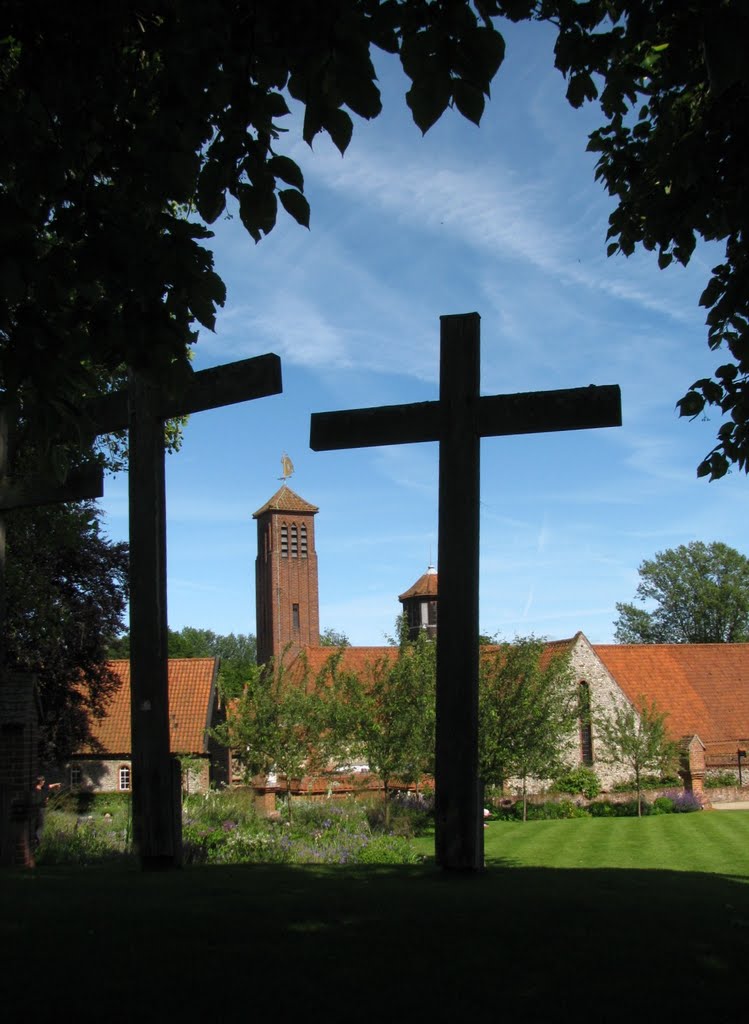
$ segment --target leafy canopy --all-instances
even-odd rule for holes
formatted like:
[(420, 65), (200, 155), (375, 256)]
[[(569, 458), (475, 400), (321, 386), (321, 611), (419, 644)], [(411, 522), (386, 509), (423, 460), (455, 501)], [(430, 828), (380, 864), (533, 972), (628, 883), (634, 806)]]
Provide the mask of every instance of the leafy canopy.
[(280, 207), (302, 226), (310, 226), (302, 169), (285, 152), (283, 123), (294, 101), (303, 107), (302, 138), (309, 144), (324, 131), (343, 154), (352, 138), (353, 116), (377, 118), (382, 106), (370, 53), (374, 47), (397, 54), (411, 83), (406, 99), (416, 125), (425, 133), (450, 105), (478, 124), (491, 81), (504, 56), (504, 42), (489, 18), (500, 9), (494, 0), (324, 0), (296, 0), (291, 4), (268, 0), (158, 0), (37, 5), (11, 0), (3, 6), (3, 32), (0, 41), (0, 135), (13, 143), (0, 150), (0, 390), (25, 397), (27, 415), (49, 431), (54, 417), (70, 417), (81, 396), (99, 391), (124, 365), (149, 370), (174, 380), (187, 371), (187, 352), (199, 326), (211, 330), (226, 293), (205, 243), (213, 236), (209, 228), (233, 198), (245, 229), (256, 242), (273, 229)]
[(657, 253), (660, 269), (674, 261), (686, 265), (692, 256), (698, 237), (724, 246), (724, 258), (712, 271), (699, 303), (707, 309), (708, 342), (711, 348), (729, 350), (712, 378), (697, 380), (677, 404), (681, 416), (695, 417), (711, 404), (725, 414), (714, 448), (698, 466), (698, 476), (722, 477), (733, 462), (749, 471), (749, 211), (745, 146), (749, 105), (749, 64), (746, 59), (746, 43), (749, 36), (749, 10), (742, 0), (540, 0), (517, 8), (533, 6), (533, 17), (552, 22), (560, 29), (555, 51), (556, 65), (568, 79), (567, 98), (574, 107), (597, 99), (606, 122), (590, 136), (588, 148), (598, 154), (596, 176), (618, 202), (609, 219), (609, 253), (631, 254), (638, 245)]
[(749, 636), (749, 560), (738, 551), (722, 543), (691, 542), (656, 554), (653, 560), (644, 560), (638, 570), (640, 578), (635, 597), (642, 603), (656, 602), (652, 610), (629, 603), (617, 603), (618, 618), (615, 624), (615, 639), (621, 643), (704, 643), (745, 642)]
[(75, 504), (14, 511), (6, 514), (7, 541), (5, 642), (9, 665), (15, 670), (37, 673), (42, 714), (42, 757), (49, 762), (60, 761), (89, 737), (89, 716), (101, 714), (119, 681), (106, 666), (108, 640), (121, 631), (127, 602), (128, 545), (109, 541), (102, 531), (94, 502)]

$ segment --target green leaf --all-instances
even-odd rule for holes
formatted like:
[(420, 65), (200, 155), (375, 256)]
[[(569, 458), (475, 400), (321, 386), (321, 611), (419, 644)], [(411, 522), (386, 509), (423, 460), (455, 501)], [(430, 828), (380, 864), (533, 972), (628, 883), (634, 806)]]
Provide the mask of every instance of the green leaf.
[(276, 194), (272, 191), (261, 190), (257, 187), (245, 185), (239, 190), (240, 216), (243, 224), (255, 241), (259, 242), (263, 234), (268, 234), (275, 225), (277, 210)]
[(447, 107), (452, 96), (452, 83), (448, 75), (440, 74), (432, 74), (415, 81), (405, 96), (415, 122), (424, 135), (431, 128), (442, 115)]
[(309, 204), (304, 196), (298, 191), (294, 189), (288, 189), (279, 192), (279, 198), (284, 209), (301, 225), (309, 228), (310, 212)]
[(303, 192), (303, 175), (297, 164), (292, 160), (285, 156), (274, 156), (268, 161), (267, 168), (275, 178), (279, 178), (287, 184)]
[(353, 123), (351, 117), (343, 110), (336, 108), (328, 111), (325, 116), (323, 125), (329, 134), (334, 144), (343, 155), (350, 142), (353, 131)]
[(487, 95), (489, 84), (496, 74), (505, 57), (505, 42), (503, 37), (498, 31), (491, 27), (480, 27), (476, 26), (466, 33), (459, 43), (469, 63), (475, 80), (485, 84)]
[(382, 107), (380, 92), (373, 80), (363, 76), (349, 76), (345, 82), (344, 101), (348, 107), (361, 117), (367, 119), (373, 119), (381, 113)]
[(455, 80), (453, 84), (453, 96), (456, 107), (463, 116), (478, 126), (484, 110), (485, 102), (483, 92), (475, 86), (463, 80)]
[(597, 89), (590, 75), (584, 72), (575, 74), (571, 77), (566, 94), (568, 101), (573, 107), (577, 108), (581, 107), (585, 100), (595, 100), (598, 95)]
[(208, 223), (212, 223), (218, 218), (225, 208), (225, 198), (223, 174), (223, 168), (217, 161), (209, 160), (202, 169), (198, 181), (196, 203), (199, 215)]

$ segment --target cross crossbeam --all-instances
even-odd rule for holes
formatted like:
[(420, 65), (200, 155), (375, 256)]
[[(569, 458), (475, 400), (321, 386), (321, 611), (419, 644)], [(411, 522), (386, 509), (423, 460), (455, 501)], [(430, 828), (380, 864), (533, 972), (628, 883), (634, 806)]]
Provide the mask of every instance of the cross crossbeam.
[(480, 319), (477, 313), (441, 317), (440, 401), (311, 415), (310, 447), (316, 451), (428, 441), (439, 441), (439, 488), (438, 553), (440, 609), (437, 642), (435, 769), (436, 860), (444, 869), (477, 871), (483, 867), (482, 789), (478, 772), (478, 618), (480, 437), (614, 426), (622, 424), (619, 386), (592, 387), (555, 391), (479, 397)]

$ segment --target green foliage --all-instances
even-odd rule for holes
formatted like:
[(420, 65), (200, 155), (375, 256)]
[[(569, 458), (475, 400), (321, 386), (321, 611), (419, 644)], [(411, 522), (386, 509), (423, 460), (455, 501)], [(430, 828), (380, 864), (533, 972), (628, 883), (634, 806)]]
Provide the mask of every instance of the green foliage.
[(546, 661), (543, 641), (531, 637), (518, 639), (512, 644), (502, 644), (500, 651), (481, 658), (479, 706), (480, 726), (480, 774), (486, 784), (502, 786), (511, 776), (525, 779), (529, 777), (549, 778), (563, 766), (567, 738), (576, 714), (575, 695), (568, 657), (556, 655)]
[(509, 806), (500, 808), (497, 816), (502, 820), (513, 820), (532, 821), (570, 819), (588, 816), (586, 809), (569, 800), (549, 801), (539, 803), (519, 800)]
[(609, 253), (631, 254), (637, 246), (657, 252), (660, 269), (675, 261), (686, 265), (693, 255), (697, 237), (724, 244), (725, 258), (715, 267), (699, 302), (707, 309), (708, 343), (713, 351), (725, 346), (729, 353), (712, 377), (696, 381), (678, 404), (680, 415), (695, 418), (710, 404), (726, 415), (717, 435), (718, 443), (698, 467), (698, 475), (719, 478), (733, 462), (749, 470), (749, 264), (749, 212), (745, 200), (747, 173), (744, 143), (749, 84), (745, 52), (749, 15), (743, 0), (698, 0), (688, 3), (664, 3), (659, 0), (588, 0), (537, 0), (533, 15), (557, 25), (556, 65), (568, 79), (568, 98), (573, 107), (597, 98), (606, 122), (590, 136), (588, 148), (598, 155), (596, 174), (617, 203), (609, 219)]
[(706, 643), (743, 642), (749, 635), (749, 560), (738, 551), (722, 543), (692, 542), (686, 545), (658, 552), (652, 560), (644, 560), (638, 570), (640, 578), (635, 597), (641, 602), (656, 602), (652, 612), (627, 603), (617, 603), (619, 618), (615, 624), (615, 637), (619, 643)]
[(661, 814), (674, 813), (675, 804), (672, 798), (666, 796), (657, 797), (653, 802), (652, 807), (652, 812), (654, 815)]
[(90, 716), (100, 713), (119, 682), (106, 665), (108, 640), (121, 630), (127, 599), (128, 545), (111, 543), (103, 533), (97, 508), (93, 501), (12, 511), (6, 515), (7, 545), (5, 639), (9, 664), (16, 670), (36, 673), (43, 716), (42, 757), (48, 764), (61, 761), (87, 738)]
[(665, 724), (667, 713), (659, 711), (654, 701), (649, 705), (642, 697), (638, 709), (629, 704), (618, 704), (610, 716), (600, 718), (597, 722), (598, 731), (604, 747), (603, 760), (628, 766), (634, 773), (638, 807), (643, 814), (644, 802), (642, 798), (643, 772), (648, 769), (663, 769), (673, 764), (677, 754), (677, 747), (668, 737)]
[(595, 770), (583, 764), (575, 768), (569, 769), (555, 778), (553, 789), (559, 793), (579, 794), (589, 799), (595, 798), (601, 791), (601, 784)]
[(706, 775), (703, 784), (705, 788), (737, 787), (739, 783), (737, 771), (727, 771), (711, 772)]
[(340, 648), (350, 646), (350, 642), (348, 636), (343, 632), (337, 631), (331, 627), (324, 629), (320, 636), (320, 646), (324, 646)]
[(129, 827), (116, 820), (105, 821), (102, 814), (76, 817), (61, 810), (48, 810), (40, 843), (35, 855), (38, 865), (53, 865), (62, 864), (89, 865), (106, 861), (129, 859)]
[(419, 784), (424, 775), (433, 773), (435, 712), (436, 646), (422, 630), (413, 642), (402, 638), (397, 660), (383, 658), (372, 667), (372, 682), (363, 693), (363, 704), (360, 731), (362, 754), (372, 770), (382, 779), (387, 797), (392, 780), (397, 779), (406, 784)]
[(187, 0), (181, 3), (138, 8), (130, 4), (45, 5), (43, 13), (22, 2), (6, 5), (0, 49), (0, 132), (10, 143), (0, 153), (0, 219), (5, 257), (0, 262), (0, 388), (19, 397), (41, 436), (49, 436), (60, 419), (82, 423), (76, 411), (82, 396), (100, 393), (127, 364), (177, 383), (187, 373), (187, 352), (200, 327), (212, 330), (226, 291), (206, 242), (213, 236), (209, 227), (232, 203), (249, 235), (258, 243), (275, 225), (279, 205), (303, 227), (311, 222), (302, 170), (288, 154), (297, 142), (282, 126), (292, 98), (302, 107), (301, 138), (310, 145), (324, 131), (343, 154), (352, 138), (353, 118), (375, 119), (383, 106), (370, 54), (374, 46), (399, 56), (411, 84), (406, 98), (416, 124), (425, 132), (450, 105), (477, 124), (505, 47), (490, 19), (496, 5), (465, 0), (435, 4), (412, 0), (400, 3), (301, 0), (291, 5), (261, 0), (250, 5)]

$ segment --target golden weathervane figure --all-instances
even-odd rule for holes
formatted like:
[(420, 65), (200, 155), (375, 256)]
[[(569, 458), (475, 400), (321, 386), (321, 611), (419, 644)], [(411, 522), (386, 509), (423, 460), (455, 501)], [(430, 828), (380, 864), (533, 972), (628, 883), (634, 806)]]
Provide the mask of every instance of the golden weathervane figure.
[(278, 479), (285, 481), (294, 473), (294, 467), (292, 461), (284, 451), (281, 458), (282, 470), (282, 477)]

